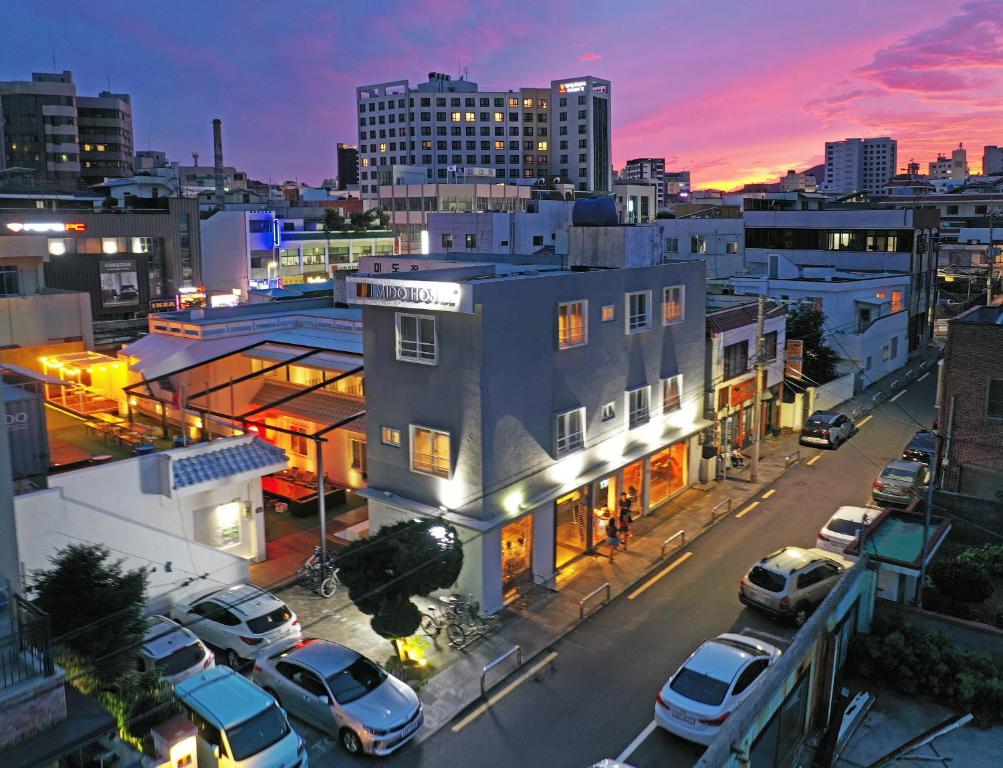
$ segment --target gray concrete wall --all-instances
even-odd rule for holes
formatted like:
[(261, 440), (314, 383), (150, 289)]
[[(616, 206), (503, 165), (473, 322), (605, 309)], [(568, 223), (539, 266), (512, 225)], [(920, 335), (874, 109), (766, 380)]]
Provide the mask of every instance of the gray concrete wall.
[(1003, 665), (1003, 630), (980, 623), (968, 621), (879, 599), (876, 604), (876, 614), (897, 617), (917, 628), (929, 632), (941, 632), (947, 634), (954, 643), (968, 650), (990, 654), (997, 665)]

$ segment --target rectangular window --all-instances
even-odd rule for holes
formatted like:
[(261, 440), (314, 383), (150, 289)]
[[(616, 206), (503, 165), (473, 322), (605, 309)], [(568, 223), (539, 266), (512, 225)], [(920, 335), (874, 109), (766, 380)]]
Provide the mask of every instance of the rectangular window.
[(898, 354), (898, 337), (896, 336), (891, 338), (890, 356), (892, 360), (896, 359)]
[(476, 234), (465, 234), (465, 247), (469, 249), (476, 248)]
[(1003, 419), (1003, 379), (997, 379), (993, 378), (989, 382), (987, 397), (987, 417), (991, 419)]
[(443, 248), (447, 250), (453, 248), (453, 235), (450, 233), (445, 233), (441, 235), (441, 243)]
[(411, 469), (415, 472), (449, 478), (451, 474), (450, 441), (449, 433), (428, 428), (411, 425)]
[(451, 122), (457, 122), (455, 123), (461, 122), (461, 112), (452, 112), (450, 118)]
[(729, 255), (736, 255), (738, 252), (738, 242), (733, 240), (729, 240), (725, 242), (725, 253)]
[(649, 329), (651, 324), (650, 311), (651, 291), (640, 291), (626, 294), (626, 333), (635, 333)]
[(367, 472), (366, 455), (366, 442), (355, 438), (349, 438), (350, 451), (351, 455), (351, 469), (361, 472), (364, 476)]
[(679, 247), (679, 243), (678, 238), (667, 238), (665, 242), (665, 253), (678, 253)]
[(615, 319), (615, 305), (606, 305), (602, 307), (601, 314), (601, 320), (604, 322), (611, 321)]
[(385, 445), (396, 447), (400, 447), (400, 430), (385, 426), (381, 426), (381, 442)]
[(558, 305), (558, 344), (560, 350), (587, 344), (587, 301), (579, 301), (562, 303)]
[(767, 363), (777, 360), (778, 331), (772, 331), (764, 334), (764, 359)]
[(555, 458), (561, 458), (569, 454), (583, 449), (585, 442), (585, 408), (581, 407), (559, 414), (555, 415)]
[(648, 422), (650, 417), (649, 396), (650, 387), (647, 385), (627, 392), (628, 429), (633, 429)]
[(664, 415), (673, 412), (681, 408), (682, 389), (683, 384), (682, 377), (682, 373), (665, 379), (663, 379), (663, 389), (662, 408)]
[(743, 374), (748, 371), (748, 341), (742, 341), (724, 347), (724, 379), (727, 380)]
[(474, 112), (465, 112), (464, 117), (466, 122), (476, 122), (476, 116)]
[(437, 364), (437, 350), (435, 320), (434, 316), (396, 313), (397, 360), (432, 364)]
[(691, 237), (690, 250), (691, 254), (706, 254), (707, 250), (707, 246), (706, 237), (702, 235), (692, 235)]
[(289, 426), (290, 431), (294, 433), (290, 435), (290, 449), (296, 455), (305, 457), (308, 456), (308, 439), (306, 438), (307, 428), (299, 424), (291, 424)]
[(604, 422), (609, 421), (615, 418), (615, 404), (611, 402), (602, 406), (601, 413), (601, 420)]
[(684, 285), (663, 287), (663, 325), (667, 325), (679, 323), (684, 320)]
[(0, 268), (0, 295), (5, 296), (15, 296), (20, 294), (19, 285), (18, 268), (14, 266), (4, 266)]

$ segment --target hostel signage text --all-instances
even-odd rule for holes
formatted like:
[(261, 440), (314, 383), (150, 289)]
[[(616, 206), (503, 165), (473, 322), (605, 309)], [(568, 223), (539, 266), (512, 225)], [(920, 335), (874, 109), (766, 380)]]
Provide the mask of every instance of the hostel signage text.
[(461, 283), (357, 277), (348, 279), (350, 303), (401, 308), (422, 308), (430, 310), (469, 313), (473, 312), (471, 291), (469, 286)]

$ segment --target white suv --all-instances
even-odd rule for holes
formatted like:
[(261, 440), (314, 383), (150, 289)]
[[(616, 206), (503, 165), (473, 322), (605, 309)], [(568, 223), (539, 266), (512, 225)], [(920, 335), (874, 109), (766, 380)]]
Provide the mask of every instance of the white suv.
[(799, 627), (806, 621), (811, 610), (821, 602), (838, 582), (843, 573), (853, 563), (840, 555), (817, 548), (807, 549), (790, 546), (773, 552), (756, 563), (740, 581), (739, 599), (743, 604), (760, 610), (774, 617), (790, 618)]
[(187, 602), (175, 605), (171, 611), (172, 617), (183, 624), (209, 645), (223, 652), (229, 666), (237, 670), (246, 660), (252, 660), (280, 644), (289, 644), (301, 640), (301, 629), (298, 617), (277, 597), (253, 585), (237, 585), (210, 592)]

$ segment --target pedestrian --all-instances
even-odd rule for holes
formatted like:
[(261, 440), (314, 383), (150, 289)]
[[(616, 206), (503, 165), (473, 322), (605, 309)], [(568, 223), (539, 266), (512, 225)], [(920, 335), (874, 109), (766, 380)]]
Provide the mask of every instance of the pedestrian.
[(632, 500), (630, 496), (628, 496), (626, 492), (622, 492), (620, 497), (619, 504), (619, 512), (622, 516), (625, 511), (629, 514), (632, 504)]
[(607, 526), (607, 539), (610, 549), (610, 553), (609, 557), (611, 564), (614, 560), (614, 553), (620, 544), (618, 533), (618, 522), (616, 516), (611, 516), (608, 521)]
[(631, 529), (633, 521), (629, 502), (626, 506), (622, 506), (618, 522), (618, 528), (624, 552), (628, 551), (628, 542), (629, 538), (632, 534)]

